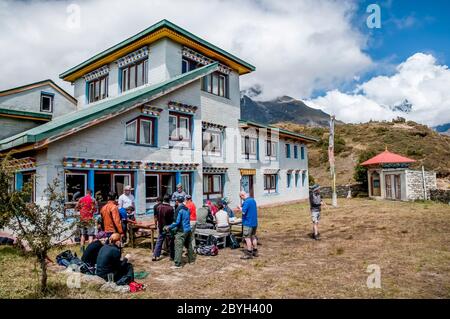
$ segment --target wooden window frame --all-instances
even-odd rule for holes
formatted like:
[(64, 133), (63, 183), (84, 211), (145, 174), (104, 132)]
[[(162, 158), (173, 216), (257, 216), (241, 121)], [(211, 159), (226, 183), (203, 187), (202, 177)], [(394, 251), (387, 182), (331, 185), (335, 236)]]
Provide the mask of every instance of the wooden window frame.
[[(223, 178), (222, 174), (203, 174), (203, 195), (209, 196), (210, 195), (222, 195), (223, 197)], [(214, 177), (217, 176), (220, 178), (219, 187), (220, 185), (220, 190), (219, 192), (215, 192), (214, 189)], [(205, 191), (205, 177), (207, 180), (208, 187), (210, 191)]]
[[(229, 76), (217, 71), (203, 77), (202, 80), (202, 90), (211, 94), (222, 97), (229, 99)], [(214, 90), (214, 81), (217, 81), (217, 90)], [(223, 92), (221, 92), (221, 87), (222, 89)]]
[[(267, 193), (276, 193), (277, 191), (277, 174), (264, 174), (264, 191)], [(275, 180), (272, 180), (273, 179)]]
[[(54, 95), (49, 93), (43, 92), (41, 92), (40, 107), (40, 111), (43, 112), (49, 113), (53, 113), (54, 103)], [(44, 110), (43, 107), (43, 102), (44, 98), (48, 98), (50, 100), (49, 105), (50, 109), (48, 110)]]
[[(146, 201), (153, 202), (151, 201), (156, 201), (156, 199), (160, 196), (160, 192), (161, 182), (160, 174), (146, 173), (145, 176), (145, 191)], [(147, 176), (156, 176), (157, 178), (157, 196), (155, 197), (147, 197)]]
[[(125, 123), (125, 142), (128, 144), (133, 144), (151, 147), (155, 147), (157, 146), (156, 135), (156, 118), (147, 116), (140, 116), (136, 118)], [(151, 124), (151, 144), (143, 143), (141, 141), (141, 128), (142, 122), (150, 122)], [(136, 123), (136, 127), (135, 136), (136, 137), (135, 141), (127, 140), (126, 131), (127, 133), (127, 127), (135, 122)]]
[[(169, 114), (169, 120), (171, 116), (176, 118), (176, 137), (172, 137), (172, 132), (169, 131), (169, 140), (172, 141), (182, 141), (191, 143), (192, 139), (192, 122), (193, 116), (191, 115), (181, 113), (171, 112)], [(188, 124), (189, 138), (183, 137), (183, 139), (179, 140), (180, 132), (180, 118), (184, 118), (188, 120)], [(170, 131), (170, 127), (169, 125), (169, 129)]]
[[(243, 150), (241, 145), (241, 153), (244, 157), (245, 159), (249, 159), (251, 155), (252, 156), (255, 156), (257, 159), (258, 151), (258, 138), (256, 138), (248, 136), (242, 136), (241, 140), (241, 144), (243, 141), (244, 145), (244, 153), (242, 153)], [(254, 142), (255, 149), (254, 152), (250, 152), (252, 151), (251, 148), (252, 143), (250, 142)]]
[(286, 158), (291, 158), (290, 145), (289, 143), (285, 143), (285, 154)]
[[(223, 141), (222, 140), (222, 132), (210, 130), (207, 129), (202, 131), (202, 147), (204, 155), (221, 156), (222, 152)], [(212, 148), (207, 146), (211, 145), (213, 135), (218, 135), (218, 148), (214, 147), (214, 149), (209, 149)], [(209, 144), (204, 145), (205, 140), (206, 142), (205, 136), (205, 135), (209, 134), (209, 139), (207, 142)], [(207, 149), (204, 148), (209, 148)]]
[(84, 197), (87, 189), (87, 182), (88, 176), (87, 172), (74, 172), (70, 171), (65, 173), (64, 174), (64, 188), (65, 202), (68, 203), (76, 203), (74, 202), (70, 202), (68, 201), (67, 184), (67, 176), (70, 175), (84, 176), (84, 185), (85, 193), (81, 195)]
[[(95, 79), (88, 82), (88, 103), (93, 103), (104, 99), (108, 97), (109, 93), (109, 74), (108, 74), (101, 77)], [(101, 96), (102, 81), (104, 81), (104, 84), (105, 92), (104, 96)], [(98, 98), (96, 98), (97, 88), (97, 83), (99, 92)]]
[[(139, 87), (148, 83), (148, 58), (140, 60), (123, 67), (120, 69), (121, 75), (121, 92), (125, 92), (135, 88)], [(138, 75), (139, 77), (138, 66), (142, 64), (142, 72), (141, 76), (142, 84), (138, 86)], [(135, 69), (134, 79), (133, 79), (135, 86), (131, 89), (131, 73), (130, 71), (131, 67)]]

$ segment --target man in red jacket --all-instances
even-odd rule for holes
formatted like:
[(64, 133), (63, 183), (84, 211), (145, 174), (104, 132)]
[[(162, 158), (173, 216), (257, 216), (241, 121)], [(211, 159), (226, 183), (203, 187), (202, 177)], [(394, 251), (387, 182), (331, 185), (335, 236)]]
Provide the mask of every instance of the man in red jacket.
[(78, 201), (75, 209), (80, 212), (80, 223), (79, 227), (80, 237), (80, 244), (81, 250), (83, 253), (86, 237), (87, 235), (88, 239), (88, 243), (91, 244), (95, 235), (95, 223), (93, 218), (95, 211), (95, 201), (92, 197), (92, 191), (89, 189), (86, 190), (86, 195), (80, 198)]

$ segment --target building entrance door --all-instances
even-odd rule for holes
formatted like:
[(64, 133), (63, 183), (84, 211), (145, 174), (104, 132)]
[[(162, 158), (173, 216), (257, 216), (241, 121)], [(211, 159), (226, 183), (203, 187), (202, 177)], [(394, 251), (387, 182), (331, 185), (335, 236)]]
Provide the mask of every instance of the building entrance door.
[(254, 187), (253, 183), (254, 177), (253, 175), (242, 175), (241, 180), (241, 191), (243, 191), (247, 192), (250, 196), (254, 198)]

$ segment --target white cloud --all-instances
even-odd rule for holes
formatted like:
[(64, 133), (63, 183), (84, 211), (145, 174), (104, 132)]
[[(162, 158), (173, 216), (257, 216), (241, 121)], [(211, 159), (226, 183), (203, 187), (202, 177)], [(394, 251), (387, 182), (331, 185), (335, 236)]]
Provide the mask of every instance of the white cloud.
[[(47, 78), (57, 80), (60, 73), (164, 18), (168, 19), (184, 28), (255, 65), (258, 71), (242, 78), (241, 87), (245, 88), (259, 83), (265, 89), (261, 98), (269, 98), (286, 94), (306, 98), (315, 90), (327, 90), (351, 80), (372, 65), (371, 59), (362, 50), (368, 40), (352, 26), (351, 19), (356, 9), (356, 2), (352, 0), (342, 1), (324, 0), (282, 1), (260, 0), (247, 1), (235, 0), (192, 0), (188, 1), (176, 0), (164, 1), (160, 0), (144, 1), (133, 0), (61, 1), (12, 1), (2, 0), (0, 4), (0, 58), (2, 62), (1, 89)], [(68, 18), (67, 6), (73, 2), (81, 6), (81, 29), (70, 29), (66, 22)], [(57, 82), (72, 92), (70, 85)]]
[[(345, 93), (335, 90), (328, 92), (323, 96), (307, 101), (313, 107), (321, 108), (325, 111), (336, 115), (338, 119), (349, 122), (363, 122), (372, 120), (389, 120), (399, 115), (415, 121), (429, 125), (435, 125), (450, 122), (450, 71), (446, 65), (439, 65), (434, 57), (430, 54), (416, 53), (405, 61), (397, 66), (395, 74), (391, 76), (381, 76), (375, 77), (360, 85), (354, 93)], [(413, 105), (411, 113), (406, 114), (391, 111), (386, 107), (397, 105), (407, 98)]]

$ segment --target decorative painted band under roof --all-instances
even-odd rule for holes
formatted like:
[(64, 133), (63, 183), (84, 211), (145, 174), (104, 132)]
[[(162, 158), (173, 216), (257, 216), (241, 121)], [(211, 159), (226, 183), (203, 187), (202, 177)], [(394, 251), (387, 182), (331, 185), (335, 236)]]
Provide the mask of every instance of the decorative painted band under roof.
[(226, 126), (225, 126), (218, 124), (202, 121), (202, 129), (209, 130), (216, 130), (221, 131), (225, 130)]
[(192, 114), (196, 112), (198, 108), (199, 107), (191, 105), (180, 103), (181, 102), (170, 101), (168, 104), (168, 108), (173, 111), (187, 113), (192, 113)]
[(108, 65), (105, 65), (85, 75), (84, 77), (86, 81), (91, 81), (95, 79), (99, 78), (108, 74), (109, 73), (109, 69)]
[(141, 108), (141, 113), (145, 114), (159, 117), (161, 112), (163, 111), (163, 109), (146, 104), (144, 104)]
[(281, 170), (279, 169), (264, 169), (264, 174), (279, 174), (277, 173)]
[(149, 162), (122, 160), (100, 159), (90, 159), (70, 157), (65, 157), (63, 160), (63, 164), (64, 168), (81, 168), (104, 169), (143, 169), (153, 171), (192, 171), (196, 170), (199, 164), (195, 163), (171, 163)]
[(147, 46), (145, 46), (121, 58), (116, 61), (118, 65), (120, 68), (131, 64), (135, 62), (145, 58), (149, 56), (149, 51)]
[(203, 173), (206, 174), (223, 174), (227, 172), (228, 168), (226, 167), (203, 167)]
[[(203, 65), (207, 65), (215, 62), (215, 61), (187, 47), (183, 47), (182, 52), (182, 56), (192, 60), (199, 63)], [(227, 75), (231, 72), (230, 68), (224, 65), (219, 63), (218, 71), (222, 73)]]
[(306, 173), (307, 170), (305, 169), (297, 169), (296, 168), (295, 173)]

